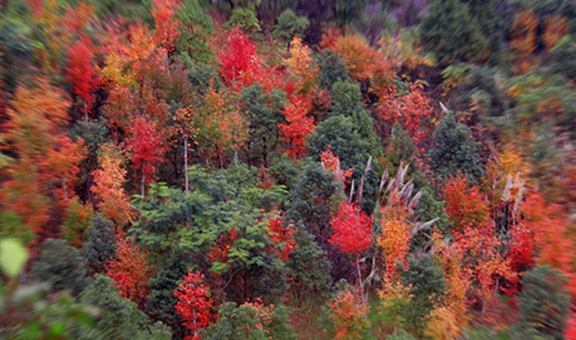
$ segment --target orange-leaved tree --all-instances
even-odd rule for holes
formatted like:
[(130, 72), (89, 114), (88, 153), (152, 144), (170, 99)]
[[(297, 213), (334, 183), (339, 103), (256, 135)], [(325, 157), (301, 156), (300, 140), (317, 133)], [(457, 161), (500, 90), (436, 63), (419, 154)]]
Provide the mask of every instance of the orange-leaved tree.
[(514, 70), (519, 73), (524, 73), (533, 64), (532, 55), (536, 48), (537, 29), (539, 24), (539, 20), (535, 13), (531, 10), (524, 10), (517, 15), (510, 30), (511, 38), (511, 43), (510, 50), (513, 51), (512, 59), (514, 63), (513, 65)]
[(34, 87), (17, 86), (11, 106), (7, 111), (8, 120), (4, 126), (6, 141), (10, 143), (16, 159), (7, 169), (9, 178), (3, 185), (1, 194), (3, 208), (22, 217), (24, 225), (36, 233), (46, 231), (51, 202), (50, 197), (64, 198), (62, 194), (58, 196), (59, 188), (66, 191), (75, 178), (78, 164), (82, 157), (82, 140), (80, 139), (75, 143), (66, 137), (64, 130), (69, 121), (68, 110), (70, 103), (65, 98), (64, 92), (54, 87), (46, 79), (39, 79)]
[(99, 201), (96, 206), (104, 217), (114, 222), (117, 227), (122, 227), (132, 220), (132, 209), (130, 205), (129, 199), (123, 187), (126, 180), (126, 171), (123, 165), (123, 155), (112, 145), (103, 145), (99, 158), (100, 164), (100, 168), (96, 169), (93, 174), (95, 185), (92, 190)]
[(141, 305), (145, 302), (149, 292), (149, 286), (148, 281), (153, 276), (154, 272), (153, 268), (149, 265), (145, 254), (138, 246), (133, 244), (130, 240), (119, 236), (117, 243), (116, 254), (116, 258), (109, 260), (106, 265), (107, 269), (107, 275), (114, 279), (115, 283), (123, 297), (127, 298)]
[(312, 52), (308, 46), (304, 45), (299, 37), (294, 37), (294, 38), (291, 44), (290, 57), (285, 60), (285, 62), (288, 68), (288, 76), (295, 82), (297, 93), (304, 93), (308, 92), (313, 84), (317, 83), (318, 67), (313, 62)]
[(354, 293), (350, 289), (346, 289), (329, 302), (330, 318), (333, 324), (335, 332), (334, 339), (338, 339), (342, 340), (349, 339), (363, 339), (370, 325), (370, 322), (368, 316), (370, 309), (369, 305), (360, 301)]
[(450, 250), (457, 253), (462, 257), (463, 270), (467, 270), (469, 274), (470, 284), (468, 291), (471, 296), (481, 303), (483, 317), (491, 317), (485, 314), (491, 303), (495, 303), (502, 281), (516, 281), (516, 275), (511, 269), (510, 259), (504, 257), (503, 250), (504, 243), (498, 236), (495, 230), (494, 222), (490, 215), (489, 203), (486, 198), (480, 191), (479, 186), (470, 186), (466, 177), (460, 174), (450, 178), (444, 187), (444, 196), (447, 204), (446, 211), (453, 225), (451, 233), (454, 240)]

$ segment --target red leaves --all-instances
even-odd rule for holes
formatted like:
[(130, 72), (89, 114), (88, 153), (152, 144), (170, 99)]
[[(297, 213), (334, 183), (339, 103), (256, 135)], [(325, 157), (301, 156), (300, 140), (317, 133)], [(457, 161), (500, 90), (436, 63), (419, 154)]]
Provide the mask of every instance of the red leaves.
[(296, 95), (291, 98), (289, 104), (285, 106), (283, 113), (288, 124), (279, 124), (279, 128), (281, 133), (280, 139), (289, 144), (287, 151), (288, 155), (294, 160), (305, 153), (306, 149), (304, 143), (305, 138), (314, 130), (314, 118), (308, 116), (312, 106), (312, 104), (310, 96), (306, 96)]
[(454, 225), (454, 230), (460, 231), (467, 227), (479, 227), (490, 220), (489, 212), (489, 203), (480, 191), (478, 186), (469, 187), (467, 179), (462, 175), (455, 177), (451, 177), (444, 187), (444, 198), (447, 204), (446, 211)]
[(349, 253), (358, 256), (372, 245), (372, 218), (366, 216), (364, 212), (359, 209), (354, 203), (346, 202), (342, 202), (337, 215), (330, 223), (334, 231), (328, 242), (339, 247), (342, 252)]
[(184, 326), (188, 328), (192, 331), (193, 335), (192, 339), (199, 339), (197, 334), (199, 329), (206, 327), (212, 319), (211, 309), (214, 303), (211, 297), (208, 288), (204, 286), (203, 281), (204, 276), (200, 273), (194, 272), (191, 270), (183, 277), (184, 281), (179, 284), (178, 288), (174, 290), (174, 296), (179, 300), (175, 307), (179, 315), (181, 315), (184, 321)]
[(75, 169), (81, 157), (81, 140), (75, 146), (64, 134), (64, 129), (69, 119), (68, 114), (69, 102), (64, 99), (64, 94), (60, 89), (52, 87), (46, 79), (39, 79), (35, 87), (17, 86), (11, 106), (7, 111), (8, 121), (4, 126), (6, 133), (6, 139), (13, 148), (17, 160), (6, 170), (11, 177), (2, 184), (1, 200), (3, 210), (18, 214), (22, 217), (26, 226), (37, 233), (47, 229), (45, 224), (49, 221), (50, 201), (47, 194), (56, 188), (62, 188), (62, 177), (57, 175), (68, 176), (71, 180), (76, 173)]
[(569, 340), (573, 340), (576, 339), (576, 312), (572, 312), (572, 313), (568, 320), (566, 329), (565, 330), (565, 339)]
[(122, 156), (113, 147), (104, 145), (102, 148), (102, 153), (100, 157), (100, 168), (94, 171), (93, 175), (95, 184), (92, 188), (92, 190), (100, 201), (97, 206), (103, 216), (115, 222), (117, 226), (124, 226), (131, 218), (131, 209), (128, 197), (124, 190), (123, 186), (126, 181), (126, 171), (122, 166)]
[(117, 242), (116, 259), (110, 260), (107, 264), (107, 275), (113, 278), (122, 296), (131, 300), (137, 303), (142, 303), (147, 298), (149, 287), (148, 282), (154, 273), (153, 268), (149, 267), (145, 255), (137, 246), (132, 244), (128, 239), (121, 239)]
[(179, 35), (178, 27), (180, 26), (180, 22), (174, 17), (175, 12), (180, 8), (179, 0), (153, 0), (152, 15), (155, 21), (156, 38), (158, 43), (164, 47), (165, 47), (169, 54), (175, 50), (174, 41)]
[(513, 270), (517, 272), (532, 267), (534, 262), (535, 252), (534, 237), (532, 232), (526, 228), (524, 224), (512, 225), (510, 229), (510, 235), (512, 239), (508, 244), (509, 248), (509, 252), (508, 256)]
[[(489, 203), (480, 191), (478, 186), (469, 187), (466, 177), (459, 175), (449, 179), (444, 189), (445, 199), (447, 203), (446, 211), (454, 225), (452, 232), (455, 240), (451, 250), (462, 255), (464, 268), (469, 274), (475, 285), (468, 288), (473, 292), (475, 297), (483, 303), (494, 301), (495, 294), (494, 287), (497, 287), (497, 280), (501, 279), (516, 282), (516, 275), (511, 269), (512, 258), (504, 258), (503, 254), (499, 251), (503, 246), (494, 229), (494, 222), (490, 216)], [(516, 244), (515, 246), (525, 247), (525, 245)], [(514, 250), (525, 252), (522, 248)]]
[(238, 238), (237, 234), (237, 230), (233, 228), (229, 232), (228, 234), (224, 233), (220, 234), (217, 241), (212, 247), (211, 252), (206, 256), (214, 262), (222, 263), (226, 263), (228, 260), (228, 255), (230, 250), (234, 243)]
[(330, 147), (328, 146), (327, 150), (321, 152), (321, 162), (324, 168), (328, 171), (332, 172), (335, 176), (337, 181), (345, 183), (348, 178), (352, 176), (353, 169), (346, 170), (342, 170), (340, 166), (340, 162), (339, 157), (332, 152)]
[(132, 128), (132, 135), (127, 141), (130, 149), (133, 153), (133, 164), (134, 168), (140, 170), (144, 182), (151, 181), (155, 172), (154, 164), (162, 161), (164, 148), (165, 148), (164, 141), (160, 135), (156, 130), (153, 122), (143, 117), (138, 117), (133, 121)]
[(97, 83), (97, 71), (95, 65), (93, 64), (95, 48), (90, 39), (86, 36), (82, 36), (79, 40), (69, 47), (69, 51), (67, 81), (74, 86), (74, 92), (84, 100), (89, 107), (93, 98), (92, 95), (92, 91), (95, 87)]
[(576, 280), (576, 264), (572, 255), (575, 244), (573, 240), (568, 234), (568, 220), (563, 211), (561, 206), (556, 204), (547, 205), (541, 195), (537, 194), (529, 194), (521, 208), (526, 219), (524, 222), (526, 226), (534, 235), (534, 241), (538, 250), (538, 256), (535, 261), (540, 265), (547, 264), (563, 272), (569, 279), (571, 283), (569, 288), (574, 297), (576, 295), (576, 285), (573, 284)]
[(234, 85), (236, 89), (252, 85), (255, 82), (261, 77), (261, 62), (260, 58), (256, 53), (256, 44), (252, 42), (250, 38), (237, 28), (233, 28), (229, 33), (228, 42), (228, 49), (220, 51), (219, 55), (222, 65), (220, 72), (224, 79), (225, 84), (228, 86)]
[(407, 131), (412, 139), (413, 138), (416, 145), (420, 144), (425, 135), (422, 125), (422, 120), (432, 115), (433, 111), (429, 98), (423, 92), (421, 84), (412, 84), (410, 90), (410, 94), (397, 94), (393, 86), (391, 89), (383, 88), (381, 93), (380, 102), (377, 108), (377, 113), (379, 118), (388, 123), (388, 127), (382, 132), (390, 133), (390, 129), (394, 124), (399, 123), (403, 129)]
[(284, 226), (284, 218), (279, 217), (275, 218), (268, 219), (268, 229), (265, 231), (275, 248), (275, 252), (279, 254), (280, 260), (287, 261), (290, 254), (297, 246), (295, 241), (293, 235), (296, 230), (293, 228), (289, 228)]

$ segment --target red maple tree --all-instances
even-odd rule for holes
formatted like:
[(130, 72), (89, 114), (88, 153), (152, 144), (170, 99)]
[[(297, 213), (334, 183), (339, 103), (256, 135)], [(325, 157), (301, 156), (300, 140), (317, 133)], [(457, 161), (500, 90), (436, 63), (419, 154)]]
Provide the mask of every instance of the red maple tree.
[(342, 252), (352, 254), (355, 258), (356, 262), (360, 295), (364, 301), (368, 298), (364, 294), (364, 283), (362, 279), (362, 273), (360, 265), (360, 255), (372, 246), (372, 217), (368, 217), (363, 211), (352, 202), (342, 202), (339, 210), (335, 218), (333, 218), (330, 224), (334, 232), (328, 240), (329, 243), (338, 247)]
[(484, 224), (490, 220), (490, 214), (489, 203), (481, 192), (478, 186), (469, 187), (468, 180), (460, 174), (449, 179), (444, 188), (444, 198), (446, 202), (446, 211), (454, 225), (454, 230), (460, 231), (464, 228), (470, 226), (479, 226)]
[(155, 165), (163, 160), (162, 154), (165, 148), (164, 141), (161, 135), (156, 129), (154, 122), (143, 117), (137, 117), (133, 122), (131, 135), (127, 142), (131, 151), (133, 152), (133, 165), (134, 169), (140, 172), (141, 184), (141, 195), (144, 195), (145, 185), (153, 179), (155, 172)]
[(534, 263), (535, 253), (534, 234), (523, 224), (518, 224), (510, 227), (510, 232), (511, 240), (508, 244), (509, 248), (509, 252), (508, 256), (513, 270), (517, 272), (532, 267)]
[(314, 130), (314, 118), (309, 116), (308, 115), (312, 107), (311, 97), (309, 96), (296, 95), (291, 98), (289, 104), (284, 107), (283, 113), (288, 124), (279, 124), (279, 128), (281, 133), (280, 139), (284, 142), (288, 143), (287, 152), (290, 157), (294, 160), (305, 154), (306, 148), (304, 142), (306, 137)]
[(220, 72), (226, 85), (234, 88), (238, 90), (251, 85), (261, 78), (261, 60), (256, 51), (256, 44), (238, 28), (234, 28), (229, 32), (229, 36), (227, 40), (228, 48), (220, 51), (219, 56), (222, 66)]
[(174, 40), (181, 34), (178, 29), (181, 24), (179, 20), (175, 18), (175, 14), (180, 6), (179, 0), (152, 0), (152, 15), (155, 21), (155, 34), (158, 43), (165, 48), (168, 53), (172, 53), (175, 48)]
[(421, 84), (412, 84), (410, 88), (410, 93), (406, 94), (401, 94), (397, 93), (394, 87), (381, 89), (380, 102), (377, 108), (376, 112), (381, 121), (378, 124), (378, 128), (382, 134), (390, 134), (391, 128), (394, 124), (399, 123), (403, 129), (407, 131), (409, 136), (413, 138), (416, 145), (420, 144), (426, 134), (423, 125), (424, 119), (431, 116), (433, 112), (430, 99), (424, 93)]
[(183, 277), (184, 281), (179, 284), (178, 288), (174, 290), (174, 296), (179, 300), (175, 307), (176, 311), (181, 315), (184, 321), (184, 326), (191, 330), (193, 335), (185, 339), (196, 340), (200, 339), (198, 335), (199, 330), (206, 327), (213, 318), (211, 310), (214, 303), (210, 295), (209, 289), (203, 284), (204, 275), (200, 273), (191, 270)]
[(328, 239), (329, 243), (338, 246), (341, 251), (347, 253), (358, 256), (372, 245), (372, 219), (369, 217), (353, 203), (349, 202), (342, 202), (340, 208), (336, 217), (332, 220), (330, 224), (335, 233)]
[(274, 246), (274, 250), (279, 256), (282, 261), (287, 261), (290, 254), (297, 246), (295, 241), (293, 235), (296, 230), (294, 228), (284, 227), (284, 217), (276, 217), (268, 219), (268, 229), (265, 231)]
[(67, 81), (73, 85), (75, 94), (82, 98), (84, 106), (84, 115), (86, 120), (88, 117), (88, 110), (91, 105), (93, 98), (92, 93), (97, 84), (97, 71), (94, 62), (94, 57), (95, 49), (91, 40), (86, 36), (82, 36), (76, 42), (69, 47), (69, 51)]

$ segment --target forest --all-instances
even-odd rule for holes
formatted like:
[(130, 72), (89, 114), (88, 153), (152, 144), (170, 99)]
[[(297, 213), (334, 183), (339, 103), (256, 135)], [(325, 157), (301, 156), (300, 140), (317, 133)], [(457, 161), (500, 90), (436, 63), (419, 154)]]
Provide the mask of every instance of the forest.
[(576, 339), (576, 0), (0, 0), (0, 339), (44, 339), (327, 340), (389, 340)]

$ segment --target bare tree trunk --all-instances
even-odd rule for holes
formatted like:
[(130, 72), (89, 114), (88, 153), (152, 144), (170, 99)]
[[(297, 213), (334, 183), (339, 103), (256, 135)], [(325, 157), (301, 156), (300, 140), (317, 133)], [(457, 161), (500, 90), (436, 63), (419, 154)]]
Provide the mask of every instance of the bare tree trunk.
[(216, 146), (216, 151), (218, 156), (220, 169), (223, 169), (223, 161), (221, 151), (218, 145), (216, 143), (215, 148)]
[(196, 315), (196, 311), (197, 310), (193, 309), (193, 318), (194, 334), (195, 339), (197, 336), (197, 326)]
[(66, 179), (63, 175), (61, 180), (62, 182), (62, 187), (64, 192), (65, 200), (68, 200), (69, 196), (68, 198), (68, 191), (66, 183)]
[(360, 265), (360, 260), (358, 256), (357, 257), (356, 262), (357, 266), (358, 282), (360, 291), (361, 299), (362, 297), (362, 302), (365, 303), (367, 302), (367, 298), (365, 297), (364, 290), (364, 283), (362, 279)]
[(184, 137), (184, 152), (183, 150), (184, 156), (184, 168), (185, 188), (185, 192), (188, 193), (189, 191), (188, 162), (187, 156), (188, 158), (187, 145), (188, 137)]
[(86, 101), (87, 100), (83, 100), (84, 108), (84, 117), (86, 122), (88, 122), (87, 104)]
[(367, 178), (368, 174), (371, 169), (371, 166), (372, 156), (370, 156), (367, 162), (367, 164), (363, 175), (361, 178), (360, 184), (358, 188), (356, 202), (357, 206), (361, 207), (362, 201), (363, 190), (366, 178)]
[(142, 173), (141, 182), (141, 196), (144, 197), (145, 193), (145, 162), (144, 162), (141, 169)]

